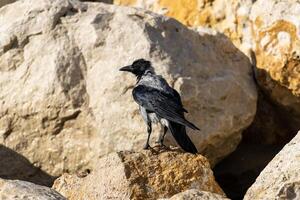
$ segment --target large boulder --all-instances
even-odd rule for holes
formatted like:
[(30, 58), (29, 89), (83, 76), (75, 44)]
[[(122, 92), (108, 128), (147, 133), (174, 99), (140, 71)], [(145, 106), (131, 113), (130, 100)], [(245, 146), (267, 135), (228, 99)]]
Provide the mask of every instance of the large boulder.
[(299, 131), (295, 138), (288, 143), (275, 157), (267, 166), (261, 173), (252, 186), (248, 190), (245, 196), (245, 200), (275, 199), (283, 200), (288, 199), (300, 199), (300, 175), (299, 171), (300, 161), (300, 133)]
[(300, 57), (300, 32), (299, 28), (300, 12), (300, 2), (295, 0), (281, 0), (277, 1), (269, 0), (258, 0), (252, 7), (250, 18), (253, 25), (253, 32), (254, 45), (253, 49), (256, 57), (257, 73), (257, 78), (261, 86), (274, 102), (282, 106), (286, 116), (288, 125), (296, 127), (293, 129), (299, 129), (300, 119)]
[(85, 177), (81, 178), (75, 175), (71, 175), (65, 174), (55, 181), (53, 188), (60, 192), (70, 200), (85, 199), (93, 200), (116, 199), (149, 199), (166, 198), (185, 190), (190, 189), (195, 189), (207, 191), (225, 196), (224, 194), (214, 179), (210, 166), (206, 158), (200, 155), (195, 155), (173, 151), (159, 151), (153, 148), (153, 152), (148, 151), (134, 152), (124, 152), (112, 153), (100, 159), (97, 164), (97, 168)]
[(50, 188), (43, 186), (37, 185), (29, 182), (17, 180), (10, 180), (0, 179), (0, 199), (3, 200), (65, 200), (67, 199), (54, 190)]
[[(64, 171), (72, 172), (84, 168), (91, 168), (99, 156), (118, 150), (141, 149), (146, 139), (146, 127), (139, 114), (138, 107), (131, 97), (131, 90), (136, 80), (132, 75), (119, 72), (119, 67), (126, 65), (138, 58), (145, 58), (151, 60), (158, 74), (162, 74), (172, 86), (176, 88), (182, 96), (183, 104), (189, 111), (187, 118), (200, 127), (202, 131), (187, 130), (198, 150), (206, 155), (213, 164), (234, 150), (241, 139), (241, 132), (252, 122), (256, 109), (256, 100), (257, 96), (251, 73), (251, 66), (248, 60), (224, 35), (206, 29), (198, 32), (188, 29), (175, 20), (145, 11), (106, 4), (63, 0), (26, 0), (7, 5), (0, 10), (0, 88), (0, 143), (24, 156), (37, 167), (54, 176), (60, 175)], [(155, 126), (153, 138), (157, 138), (159, 129)], [(176, 144), (168, 137), (169, 144)]]

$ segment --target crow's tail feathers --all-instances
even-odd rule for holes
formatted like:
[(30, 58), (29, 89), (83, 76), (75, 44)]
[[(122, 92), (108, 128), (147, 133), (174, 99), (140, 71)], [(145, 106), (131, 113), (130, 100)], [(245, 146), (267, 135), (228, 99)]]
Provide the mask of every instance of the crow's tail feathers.
[(198, 152), (195, 146), (186, 133), (186, 131), (185, 126), (182, 125), (175, 122), (171, 122), (170, 120), (169, 125), (169, 127), (170, 131), (175, 139), (177, 143), (184, 151), (189, 152), (195, 154)]
[(194, 130), (200, 130), (197, 126), (190, 122), (185, 119), (185, 123), (184, 124), (190, 128)]

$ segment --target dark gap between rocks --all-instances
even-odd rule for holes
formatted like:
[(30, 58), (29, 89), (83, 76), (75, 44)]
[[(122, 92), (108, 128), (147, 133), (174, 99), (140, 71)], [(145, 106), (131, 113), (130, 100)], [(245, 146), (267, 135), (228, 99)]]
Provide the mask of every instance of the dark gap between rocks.
[(259, 174), (274, 157), (296, 134), (300, 127), (293, 127), (288, 123), (289, 113), (278, 107), (278, 105), (273, 104), (266, 94), (259, 90), (258, 95), (257, 113), (253, 122), (243, 133), (243, 139), (235, 151), (222, 161), (215, 166), (213, 170), (217, 181), (228, 197), (233, 200), (242, 200), (248, 189), (255, 181)]
[(257, 177), (264, 168), (281, 149), (283, 147), (276, 145), (262, 145), (253, 143), (249, 143), (243, 140), (239, 145), (236, 150), (225, 159), (215, 166), (213, 170), (217, 181), (223, 190), (230, 199), (235, 200), (242, 200), (247, 190), (255, 181)]

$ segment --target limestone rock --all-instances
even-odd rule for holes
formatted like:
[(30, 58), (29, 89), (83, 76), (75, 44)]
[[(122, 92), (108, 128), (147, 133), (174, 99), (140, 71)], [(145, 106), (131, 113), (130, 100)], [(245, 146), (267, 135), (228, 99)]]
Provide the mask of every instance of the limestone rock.
[(80, 178), (75, 175), (71, 176), (66, 174), (55, 181), (53, 188), (60, 192), (70, 200), (87, 199), (91, 200), (118, 199), (153, 199), (169, 197), (180, 192), (191, 188), (208, 191), (219, 194), (225, 195), (215, 181), (209, 164), (206, 158), (200, 155), (195, 155), (187, 153), (182, 153), (174, 151), (160, 151), (153, 149), (152, 151), (132, 152), (124, 152), (112, 153), (100, 159), (97, 164), (97, 168), (84, 178)]
[(294, 115), (293, 119), (287, 121), (296, 120), (289, 124), (295, 124), (299, 130), (300, 116), (300, 58), (300, 39), (299, 41), (300, 33), (299, 27), (300, 13), (300, 2), (293, 0), (281, 0), (277, 1), (269, 0), (259, 0), (253, 5), (250, 18), (253, 24), (253, 32), (252, 30), (255, 45), (254, 50), (256, 57), (257, 71), (257, 77), (260, 84), (274, 101), (288, 111), (288, 115)]
[(300, 175), (299, 171), (300, 161), (300, 133), (299, 131), (295, 138), (288, 143), (275, 157), (267, 166), (261, 173), (252, 186), (250, 187), (245, 196), (245, 200), (276, 199), (280, 200), (291, 199), (300, 199)]
[[(132, 75), (119, 72), (119, 67), (127, 65), (139, 57), (151, 60), (158, 74), (162, 74), (172, 86), (176, 88), (182, 96), (183, 104), (189, 111), (187, 118), (201, 128), (200, 132), (187, 130), (199, 151), (204, 153), (213, 164), (234, 150), (241, 139), (241, 133), (252, 121), (255, 113), (257, 96), (251, 73), (251, 67), (249, 61), (224, 35), (208, 30), (193, 31), (186, 28), (175, 20), (146, 11), (106, 4), (63, 0), (26, 0), (7, 5), (0, 10), (0, 105), (0, 143), (22, 155), (37, 167), (53, 176), (57, 176), (66, 171), (73, 172), (82, 169), (92, 169), (98, 157), (117, 150), (141, 149), (146, 139), (146, 127), (139, 114), (138, 107), (132, 98), (131, 90), (136, 80)], [(153, 139), (157, 138), (159, 127), (154, 127)], [(167, 144), (175, 144), (169, 136)]]
[(221, 195), (205, 191), (195, 190), (197, 189), (191, 189), (175, 195), (170, 198), (166, 199), (159, 199), (162, 200), (229, 200), (229, 199)]
[(32, 183), (18, 180), (10, 180), (0, 179), (0, 199), (3, 200), (65, 200), (67, 199), (54, 190), (50, 188), (44, 186), (36, 185)]
[(251, 42), (251, 24), (249, 18), (249, 14), (253, 4), (251, 0), (179, 0), (173, 1), (175, 0), (114, 0), (114, 4), (139, 7), (172, 17), (176, 19), (185, 25), (191, 27), (197, 27), (201, 26), (208, 27), (212, 27), (225, 34), (239, 47), (246, 52), (250, 48)]
[[(78, 1), (82, 1), (85, 2), (83, 1), (94, 2), (100, 2), (112, 4), (113, 2), (113, 0), (80, 0)], [(0, 3), (0, 8), (5, 5), (16, 2), (18, 0), (1, 0)]]

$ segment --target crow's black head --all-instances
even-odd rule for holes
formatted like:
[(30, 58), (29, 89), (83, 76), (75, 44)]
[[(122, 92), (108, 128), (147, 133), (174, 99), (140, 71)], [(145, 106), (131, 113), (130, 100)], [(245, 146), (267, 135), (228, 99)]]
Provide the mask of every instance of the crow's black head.
[(136, 75), (137, 76), (142, 76), (147, 70), (152, 71), (153, 71), (153, 69), (151, 65), (151, 62), (143, 59), (139, 59), (135, 61), (130, 65), (120, 68), (120, 71), (127, 71), (132, 73)]

